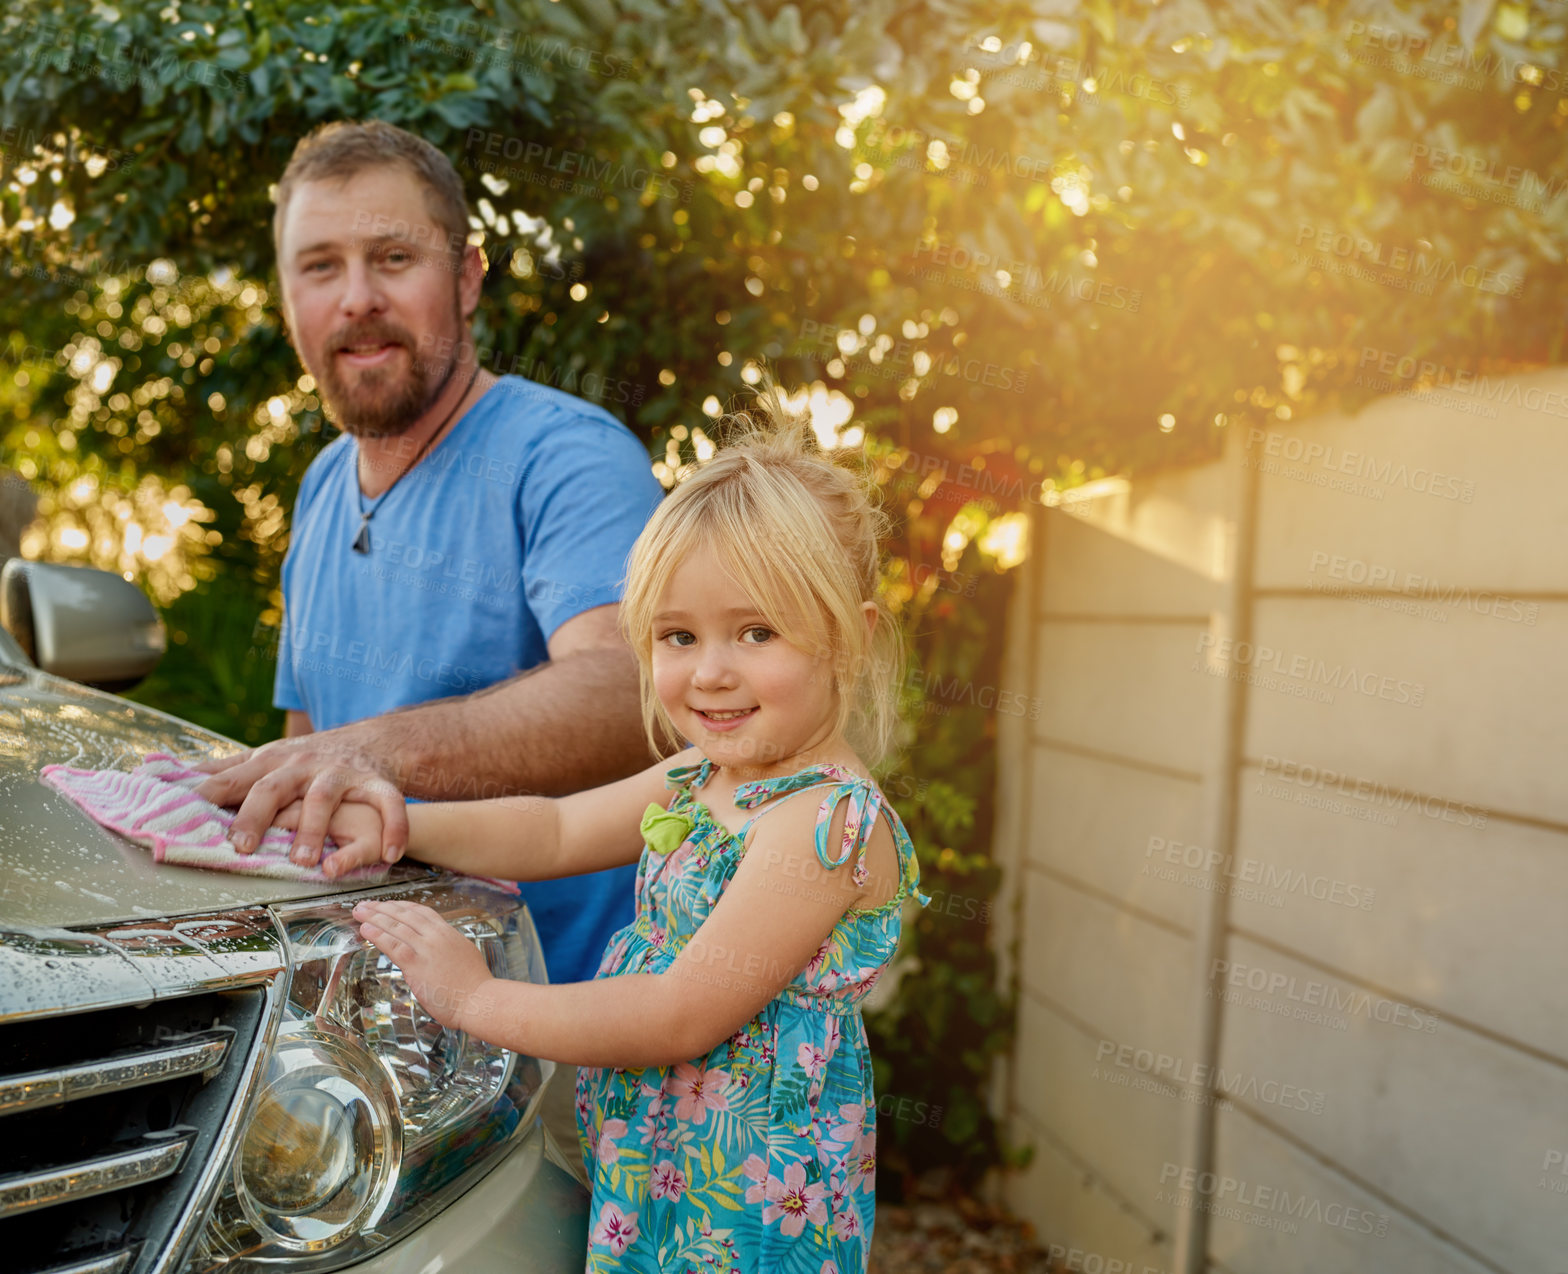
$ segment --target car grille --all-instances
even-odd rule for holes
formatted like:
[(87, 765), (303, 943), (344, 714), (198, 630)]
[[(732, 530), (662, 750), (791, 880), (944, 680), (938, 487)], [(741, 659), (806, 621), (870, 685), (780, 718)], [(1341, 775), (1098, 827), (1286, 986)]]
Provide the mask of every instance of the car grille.
[(266, 995), (261, 989), (238, 989), (159, 1000), (144, 1006), (119, 1006), (0, 1025), (0, 1254), (0, 1264), (16, 1274), (138, 1274), (153, 1267), (187, 1206), (228, 1114), (265, 1010)]
[(282, 937), (266, 908), (244, 907), (203, 916), (143, 921), (84, 932), (0, 922), (0, 1268), (7, 1274), (166, 1274), (177, 1265), (201, 1225), (239, 1133), (239, 1114), (254, 1086), (276, 1016), (287, 959)]

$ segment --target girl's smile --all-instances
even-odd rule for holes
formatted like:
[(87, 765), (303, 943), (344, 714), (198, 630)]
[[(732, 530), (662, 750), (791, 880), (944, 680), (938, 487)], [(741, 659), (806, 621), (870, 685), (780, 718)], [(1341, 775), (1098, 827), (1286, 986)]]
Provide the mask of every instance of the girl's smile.
[(713, 709), (693, 709), (710, 730), (727, 731), (738, 727), (743, 721), (748, 720), (757, 712), (756, 707), (751, 709), (722, 711)]

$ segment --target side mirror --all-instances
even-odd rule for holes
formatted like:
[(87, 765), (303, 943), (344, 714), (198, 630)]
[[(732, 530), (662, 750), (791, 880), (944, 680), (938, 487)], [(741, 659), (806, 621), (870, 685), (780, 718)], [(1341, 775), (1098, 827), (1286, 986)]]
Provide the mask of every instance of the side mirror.
[(166, 649), (165, 629), (151, 602), (135, 585), (112, 573), (85, 567), (48, 564), (11, 557), (0, 571), (0, 623), (40, 669), (72, 680), (110, 690), (124, 690), (136, 684), (155, 668)]

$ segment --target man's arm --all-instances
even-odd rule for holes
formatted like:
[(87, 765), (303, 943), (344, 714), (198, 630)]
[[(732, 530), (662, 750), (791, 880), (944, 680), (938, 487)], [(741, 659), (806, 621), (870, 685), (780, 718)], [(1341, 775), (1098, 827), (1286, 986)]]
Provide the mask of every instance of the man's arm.
[(284, 738), (292, 738), (314, 733), (314, 728), (307, 713), (290, 709), (286, 713)]
[[(655, 761), (642, 730), (636, 660), (617, 629), (618, 605), (605, 605), (588, 610), (563, 623), (548, 642), (550, 661), (507, 681), (467, 696), (436, 701), (300, 738), (286, 738), (246, 754), (202, 764), (215, 774), (196, 791), (219, 806), (243, 802), (230, 834), (237, 848), (252, 849), (280, 809), (303, 798), (295, 849), (305, 848), (310, 862), (318, 861), (330, 815), (352, 787), (369, 796), (381, 811), (385, 827), (382, 855), (390, 861), (400, 855), (407, 840), (407, 819), (401, 793), (425, 799), (447, 800), (527, 793), (561, 795), (621, 779)], [(670, 739), (665, 755), (681, 745)]]
[(649, 750), (642, 728), (636, 659), (618, 631), (618, 605), (605, 605), (588, 610), (563, 623), (548, 642), (549, 661), (523, 674), (470, 695), (400, 710), (361, 725), (379, 727), (402, 771), (400, 786), (407, 795), (430, 799), (459, 799), (520, 793), (564, 795), (621, 779), (648, 766), (658, 756)]

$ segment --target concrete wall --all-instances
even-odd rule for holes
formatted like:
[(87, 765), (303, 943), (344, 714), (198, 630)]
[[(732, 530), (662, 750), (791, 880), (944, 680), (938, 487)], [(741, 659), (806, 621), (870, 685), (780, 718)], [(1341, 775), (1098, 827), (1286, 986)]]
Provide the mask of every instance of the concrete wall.
[(1000, 939), (1019, 992), (1018, 1039), (993, 1098), (1013, 1138), (1035, 1145), (1033, 1164), (1005, 1184), (1009, 1204), (1089, 1271), (1568, 1271), (1568, 568), (1568, 372), (1554, 371), (1463, 391), (1383, 399), (1358, 414), (1235, 432), (1220, 462), (1102, 486), (1074, 505), (1039, 511), (1007, 641), (1006, 680), (1040, 705), (1034, 718), (1001, 718), (998, 855), (1006, 866)]

